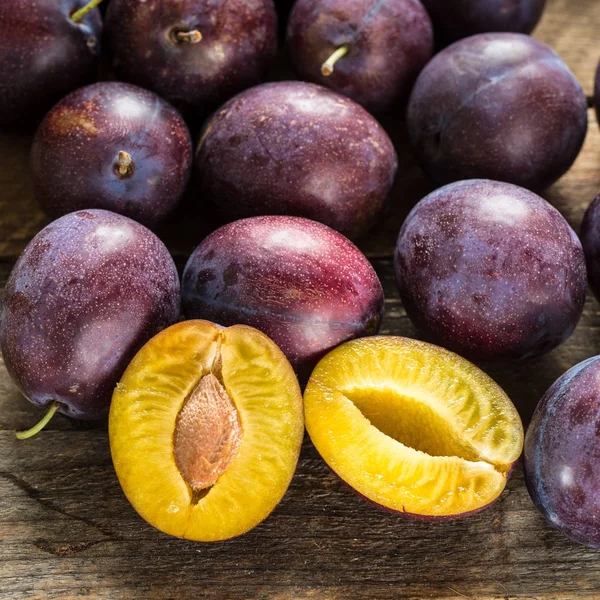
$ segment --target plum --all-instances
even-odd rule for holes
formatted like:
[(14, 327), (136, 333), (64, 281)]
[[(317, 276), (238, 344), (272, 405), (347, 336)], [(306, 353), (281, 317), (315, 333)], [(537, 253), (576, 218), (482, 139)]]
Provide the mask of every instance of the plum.
[(549, 523), (577, 542), (596, 548), (600, 548), (600, 445), (598, 441), (600, 434), (600, 356), (595, 356), (573, 367), (558, 379), (549, 389), (538, 404), (526, 434), (523, 465), (527, 488), (534, 503)]
[(383, 207), (393, 182), (397, 167), (397, 157), (391, 141), (379, 123), (359, 105), (347, 98), (320, 86), (299, 82), (278, 82), (257, 86), (233, 98), (216, 113), (208, 124), (201, 139), (195, 161), (201, 196), (211, 202), (225, 219), (230, 220), (253, 216), (280, 214), (310, 218), (323, 223), (353, 238), (365, 233), (375, 222)]
[(449, 42), (481, 33), (490, 32), (511, 32), (528, 34), (532, 32), (539, 21), (545, 8), (546, 0), (421, 0), (433, 21), (436, 33), (445, 41)]
[(134, 219), (151, 228), (157, 227), (175, 207), (184, 191), (191, 171), (192, 142), (185, 122), (176, 110), (154, 93), (129, 84), (114, 82), (102, 82), (77, 90), (65, 98), (51, 110), (38, 129), (32, 148), (32, 168), (36, 197), (48, 214), (54, 217), (81, 209), (96, 208), (111, 210)]
[(439, 343), (464, 356), (479, 360), (517, 359), (535, 356), (551, 350), (566, 340), (573, 331), (582, 313), (586, 294), (586, 274), (584, 254), (577, 236), (557, 210), (536, 194), (511, 184), (484, 180), (472, 180), (451, 184), (437, 190), (419, 202), (408, 216), (400, 232), (395, 253), (395, 273), (404, 307), (414, 324)]
[(18, 128), (29, 129), (37, 123), (56, 101), (72, 90), (93, 80), (97, 73), (99, 62), (102, 20), (99, 10), (95, 8), (78, 17), (77, 10), (86, 6), (86, 0), (47, 0), (33, 3), (29, 0), (3, 0), (0, 4), (0, 128), (4, 130)]
[(468, 178), (487, 178), (510, 182), (536, 191), (549, 186), (569, 169), (581, 149), (587, 130), (587, 100), (581, 86), (561, 59), (547, 46), (523, 34), (505, 33), (490, 33), (477, 35), (457, 42), (436, 55), (420, 74), (411, 94), (407, 115), (409, 133), (419, 162), (432, 179), (441, 184)]
[(88, 210), (68, 214), (49, 224), (31, 241), (15, 265), (7, 283), (0, 318), (0, 346), (7, 369), (16, 386), (34, 404), (44, 407), (55, 406), (61, 412), (79, 419), (97, 419), (107, 414), (113, 389), (133, 356), (146, 341), (178, 319), (180, 300), (178, 273), (164, 244), (150, 231), (140, 224), (123, 216), (101, 210)]
[(432, 23), (420, 0), (391, 0), (375, 3), (371, 0), (297, 0), (289, 21), (288, 40), (292, 60), (302, 79), (325, 85), (348, 96), (373, 112), (384, 111), (399, 103), (406, 103), (412, 86), (418, 74), (432, 56), (434, 52)]
[(326, 226), (307, 219), (283, 216), (265, 216), (240, 220), (222, 227), (207, 237), (196, 249), (186, 265), (182, 280), (182, 305), (187, 318), (201, 318), (224, 325), (245, 324), (261, 330), (277, 343), (297, 370), (303, 374), (326, 352), (344, 340), (376, 333), (379, 327), (383, 309), (383, 290), (375, 272), (363, 254), (345, 237)]
[(236, 93), (261, 81), (265, 76), (274, 59), (277, 45), (277, 18), (272, 0), (151, 0), (111, 0), (106, 17), (106, 29), (115, 69), (126, 80), (155, 91), (181, 108), (204, 112), (217, 106)]
[(600, 195), (598, 195), (588, 208), (585, 214), (581, 227), (580, 236), (586, 259), (587, 269), (590, 287), (597, 299), (600, 299)]

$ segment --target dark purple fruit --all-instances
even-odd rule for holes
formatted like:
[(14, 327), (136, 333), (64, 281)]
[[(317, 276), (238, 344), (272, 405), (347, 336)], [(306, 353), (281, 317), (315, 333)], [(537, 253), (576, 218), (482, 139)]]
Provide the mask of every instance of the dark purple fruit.
[(185, 317), (209, 320), (224, 326), (246, 324), (260, 329), (278, 344), (296, 369), (304, 373), (325, 353), (345, 340), (376, 333), (379, 328), (383, 310), (383, 290), (375, 272), (363, 254), (344, 236), (319, 223), (301, 218), (281, 216), (267, 216), (242, 220), (223, 226), (209, 236), (197, 247), (185, 267), (182, 283), (182, 300)]
[(591, 203), (586, 212), (581, 227), (580, 236), (586, 258), (587, 270), (590, 287), (597, 299), (600, 299), (600, 195)]
[(493, 33), (474, 36), (457, 42), (434, 57), (421, 73), (413, 89), (408, 109), (408, 128), (419, 162), (428, 174), (438, 183), (473, 178), (487, 178), (510, 182), (534, 190), (543, 189), (558, 179), (569, 169), (581, 149), (587, 130), (587, 102), (581, 86), (567, 67), (549, 47), (525, 35), (508, 33)]
[(397, 167), (397, 157), (391, 141), (377, 121), (360, 106), (349, 99), (320, 86), (298, 82), (281, 82), (261, 85), (246, 91), (234, 98), (219, 110), (205, 128), (195, 160), (200, 182), (201, 195), (212, 203), (224, 218), (230, 220), (257, 215), (282, 214), (306, 217), (326, 224), (350, 237), (355, 237), (367, 231), (376, 222), (392, 185)]
[(577, 236), (557, 210), (534, 193), (510, 184), (484, 180), (457, 182), (437, 190), (419, 202), (409, 215), (400, 232), (395, 255), (396, 277), (404, 307), (414, 324), (441, 345), (474, 360), (521, 359), (548, 352), (566, 340), (573, 331), (582, 313), (586, 291), (586, 272), (583, 251)]
[(106, 27), (116, 70), (126, 80), (153, 90), (183, 108), (192, 107), (203, 112), (218, 105), (240, 91), (262, 81), (274, 59), (277, 45), (277, 19), (272, 0), (123, 0), (111, 0), (106, 17)]
[(539, 21), (544, 10), (546, 0), (421, 0), (433, 20), (436, 33), (440, 35), (443, 40), (449, 42), (481, 33), (490, 32), (511, 32), (528, 34), (532, 32)]
[(375, 3), (371, 0), (297, 0), (290, 18), (288, 33), (288, 43), (295, 68), (303, 79), (324, 85), (348, 96), (374, 112), (384, 111), (398, 103), (405, 103), (416, 78), (434, 52), (432, 23), (420, 0), (391, 0)]
[(596, 356), (576, 365), (556, 381), (545, 394), (537, 406), (526, 435), (523, 462), (525, 481), (533, 502), (550, 524), (575, 541), (596, 548), (600, 546), (600, 357)]
[(0, 319), (0, 346), (7, 369), (17, 387), (34, 404), (45, 408), (57, 402), (59, 411), (79, 419), (96, 419), (107, 413), (113, 390), (129, 362), (144, 343), (161, 330), (177, 320), (179, 313), (179, 283), (176, 268), (166, 248), (154, 234), (137, 222), (107, 211), (89, 210), (69, 214), (49, 224), (29, 244), (14, 267), (7, 284)]
[(24, 128), (29, 129), (63, 96), (72, 90), (93, 80), (97, 73), (99, 62), (102, 21), (99, 11), (96, 7), (76, 22), (70, 16), (79, 9), (87, 5), (88, 0), (46, 0), (34, 2), (30, 0), (1, 0), (0, 5), (0, 129)]
[(154, 93), (129, 84), (113, 82), (102, 82), (75, 91), (56, 105), (46, 117), (37, 132), (32, 149), (32, 166), (36, 196), (47, 213), (54, 217), (81, 209), (102, 208), (122, 214), (154, 228), (174, 209), (184, 191), (191, 171), (192, 143), (186, 124), (176, 110)]

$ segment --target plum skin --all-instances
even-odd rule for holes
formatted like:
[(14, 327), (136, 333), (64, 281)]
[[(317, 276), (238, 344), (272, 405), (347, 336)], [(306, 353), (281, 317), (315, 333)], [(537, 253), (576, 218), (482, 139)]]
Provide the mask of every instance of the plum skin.
[(377, 333), (383, 313), (383, 290), (375, 271), (361, 252), (342, 235), (319, 223), (298, 217), (268, 216), (245, 219), (226, 225), (209, 235), (196, 249), (186, 265), (182, 280), (182, 304), (186, 318), (200, 318), (225, 325), (246, 324), (259, 329), (276, 342), (298, 372), (304, 376), (326, 352), (345, 340)]
[(407, 113), (409, 134), (419, 163), (431, 178), (441, 184), (469, 178), (483, 178), (507, 181), (535, 191), (549, 186), (568, 170), (581, 150), (587, 131), (587, 100), (580, 84), (562, 60), (547, 46), (523, 34), (505, 33), (490, 33), (473, 36), (455, 43), (436, 55), (419, 75), (412, 92)]
[[(32, 148), (32, 170), (36, 197), (46, 212), (54, 218), (81, 209), (97, 208), (109, 210), (125, 215), (151, 228), (156, 228), (176, 206), (185, 189), (191, 172), (192, 152), (191, 138), (185, 122), (176, 110), (154, 93), (132, 85), (118, 82), (101, 82), (76, 90), (57, 104), (44, 119), (35, 136)], [(117, 171), (117, 158), (120, 151), (129, 153), (133, 161), (131, 173), (123, 177)]]
[(437, 190), (419, 202), (407, 218), (400, 232), (395, 253), (395, 272), (401, 298), (408, 315), (416, 326), (441, 345), (473, 360), (500, 360), (528, 358), (550, 351), (569, 338), (582, 314), (586, 291), (586, 274), (584, 254), (579, 239), (558, 211), (534, 193), (510, 184), (483, 180), (471, 180), (452, 184)]
[(499, 32), (531, 33), (541, 18), (547, 0), (421, 0), (432, 18), (436, 32), (446, 41), (453, 41), (481, 33), (498, 31)]
[(47, 110), (64, 95), (74, 89), (89, 82), (96, 76), (99, 63), (102, 20), (99, 9), (93, 9), (77, 23), (71, 20), (70, 15), (86, 4), (88, 0), (56, 0), (33, 3), (29, 0), (6, 0), (0, 3), (0, 128), (7, 130), (18, 128), (29, 129), (39, 121)]
[(382, 127), (364, 108), (347, 98), (323, 87), (307, 83), (292, 81), (264, 84), (243, 92), (224, 105), (207, 124), (195, 158), (195, 168), (198, 175), (200, 198), (210, 201), (227, 221), (254, 216), (280, 214), (304, 217), (324, 223), (351, 238), (360, 236), (373, 226), (386, 202), (398, 165), (397, 156), (391, 141)]
[(576, 542), (595, 548), (600, 548), (600, 506), (598, 491), (600, 484), (600, 446), (598, 442), (600, 431), (600, 356), (595, 356), (573, 367), (558, 379), (540, 400), (526, 434), (523, 465), (526, 485), (533, 502), (549, 523)]
[(600, 195), (595, 198), (586, 211), (581, 227), (580, 236), (585, 255), (588, 275), (590, 287), (596, 298), (600, 300)]
[(89, 210), (69, 214), (51, 223), (32, 240), (16, 263), (7, 282), (0, 320), (0, 346), (7, 369), (14, 383), (33, 404), (44, 407), (59, 402), (59, 411), (78, 419), (102, 418), (107, 412), (114, 387), (137, 350), (154, 335), (177, 320), (180, 306), (179, 280), (176, 268), (166, 248), (154, 234), (138, 223), (125, 217), (104, 210)]
[[(106, 15), (106, 30), (115, 68), (123, 79), (154, 91), (184, 110), (209, 111), (240, 91), (258, 83), (264, 78), (275, 57), (277, 45), (277, 17), (272, 0), (215, 0), (208, 2), (201, 0), (111, 0)], [(178, 29), (199, 30), (203, 39), (197, 44), (173, 42), (172, 32)]]
[[(426, 11), (418, 0), (395, 0), (375, 4), (370, 0), (298, 0), (295, 4), (289, 22), (287, 39), (294, 66), (303, 79), (329, 87), (348, 96), (372, 112), (384, 112), (398, 103), (406, 103), (412, 86), (418, 74), (432, 56), (434, 49), (432, 24)], [(334, 72), (328, 76), (322, 75), (321, 66), (338, 47), (347, 46), (350, 52), (335, 64)]]

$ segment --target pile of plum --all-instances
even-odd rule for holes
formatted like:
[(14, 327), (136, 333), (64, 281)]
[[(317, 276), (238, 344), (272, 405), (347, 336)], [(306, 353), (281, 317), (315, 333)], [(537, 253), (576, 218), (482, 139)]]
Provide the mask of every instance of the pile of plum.
[[(407, 396), (409, 368), (402, 375), (394, 367), (394, 360), (442, 361), (412, 387), (457, 400), (461, 394), (447, 382), (458, 381), (475, 396), (466, 403), (503, 422), (501, 434), (445, 442), (407, 439), (414, 434), (401, 424), (367, 434), (388, 449), (389, 438), (430, 455), (432, 473), (439, 457), (455, 456), (469, 487), (467, 464), (493, 459), (478, 476), (497, 480), (498, 495), (522, 445), (509, 399), (459, 356), (381, 337), (377, 347), (352, 346), (357, 356), (327, 354), (349, 340), (378, 333), (384, 309), (383, 288), (367, 259), (350, 240), (366, 235), (394, 201), (391, 191), (401, 156), (374, 115), (403, 116), (418, 164), (439, 188), (419, 202), (402, 224), (393, 260), (399, 292), (408, 316), (427, 339), (470, 360), (522, 360), (554, 350), (574, 332), (583, 310), (588, 280), (600, 298), (600, 197), (588, 208), (579, 237), (555, 208), (538, 195), (572, 167), (587, 134), (587, 100), (577, 79), (553, 50), (528, 36), (543, 14), (544, 0), (2, 0), (0, 4), (0, 127), (4, 131), (36, 130), (31, 151), (31, 172), (39, 203), (54, 220), (32, 240), (10, 274), (0, 316), (1, 355), (15, 384), (32, 403), (49, 409), (44, 420), (20, 438), (37, 432), (57, 410), (79, 420), (106, 417), (114, 392), (120, 416), (131, 428), (144, 428), (127, 403), (143, 396), (141, 372), (152, 387), (160, 379), (178, 408), (154, 426), (184, 432), (174, 435), (193, 450), (174, 449), (178, 470), (206, 487), (190, 487), (191, 507), (237, 492), (230, 480), (239, 456), (249, 457), (261, 444), (242, 440), (255, 427), (270, 430), (263, 411), (247, 400), (252, 396), (242, 382), (226, 379), (248, 367), (248, 385), (281, 399), (282, 414), (298, 425), (291, 434), (295, 447), (280, 449), (293, 462), (298, 457), (303, 418), (276, 347), (280, 347), (302, 384), (308, 382), (314, 445), (325, 425), (325, 406), (331, 411), (344, 380), (345, 397), (367, 419), (375, 402), (382, 410), (398, 412), (390, 398), (424, 431), (425, 411)], [(524, 472), (529, 493), (547, 520), (580, 543), (600, 548), (600, 356), (573, 367), (541, 399), (525, 438)], [(174, 261), (156, 234), (185, 195), (212, 207), (224, 224), (198, 244), (183, 271), (181, 285)], [(142, 515), (164, 531), (195, 539), (224, 539), (243, 531), (219, 529), (189, 535), (131, 500)], [(131, 433), (111, 412), (111, 445), (115, 464)], [(391, 393), (368, 381), (368, 363), (389, 366)], [(300, 81), (281, 80), (277, 57), (289, 56)], [(167, 368), (159, 361), (193, 342), (199, 349)], [(180, 319), (205, 320), (220, 326), (196, 325), (194, 331), (167, 329)], [(457, 516), (442, 505), (427, 513), (428, 498), (416, 507), (422, 516)], [(310, 379), (314, 366), (326, 355), (337, 358), (346, 365), (338, 381), (333, 357)], [(200, 474), (195, 462), (212, 451), (215, 470)], [(216, 439), (210, 448), (194, 439), (194, 426)], [(455, 503), (467, 514), (484, 506), (466, 500)], [(281, 496), (291, 477), (294, 464), (281, 471)], [(342, 459), (332, 452), (331, 467), (345, 478)], [(454, 426), (430, 421), (442, 438)], [(277, 345), (237, 326), (255, 327)], [(350, 428), (360, 415), (343, 409)], [(361, 493), (371, 485), (354, 472)], [(263, 519), (278, 501), (256, 510)], [(496, 399), (485, 409), (484, 389)], [(268, 392), (263, 381), (279, 376)], [(277, 55), (284, 34), (287, 53)]]

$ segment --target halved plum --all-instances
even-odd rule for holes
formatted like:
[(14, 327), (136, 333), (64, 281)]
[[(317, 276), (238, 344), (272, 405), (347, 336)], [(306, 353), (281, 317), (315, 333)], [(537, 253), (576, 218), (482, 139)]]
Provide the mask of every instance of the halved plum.
[(302, 398), (298, 382), (288, 361), (276, 344), (258, 330), (240, 324), (224, 329), (207, 321), (180, 322), (160, 333), (144, 346), (129, 365), (113, 396), (109, 419), (109, 433), (112, 459), (123, 491), (137, 512), (150, 524), (167, 534), (196, 541), (220, 541), (245, 533), (269, 515), (284, 495), (295, 471), (303, 436)]
[(328, 465), (348, 484), (362, 496), (384, 508), (400, 512), (411, 518), (434, 520), (456, 518), (482, 510), (496, 500), (502, 493), (513, 465), (520, 455), (523, 447), (523, 427), (517, 410), (499, 386), (478, 368), (454, 353), (427, 343), (400, 337), (379, 336), (350, 341), (335, 349), (323, 358), (312, 373), (304, 395), (306, 428), (314, 445)]

